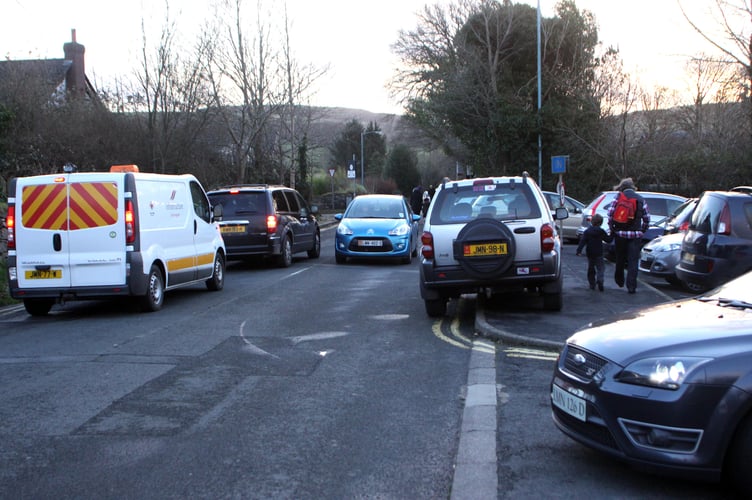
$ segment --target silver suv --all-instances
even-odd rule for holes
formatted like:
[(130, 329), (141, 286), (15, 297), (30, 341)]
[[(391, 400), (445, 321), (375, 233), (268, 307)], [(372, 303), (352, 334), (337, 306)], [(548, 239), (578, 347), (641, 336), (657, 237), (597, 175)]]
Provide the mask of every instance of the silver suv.
[(428, 316), (436, 317), (445, 315), (448, 300), (464, 293), (476, 293), (483, 291), (490, 293), (536, 290), (542, 295), (544, 307), (549, 310), (560, 310), (562, 306), (561, 243), (553, 221), (569, 217), (566, 208), (550, 209), (544, 195), (535, 182), (524, 173), (516, 176), (446, 181), (436, 191), (426, 216), (422, 238), (422, 258), (420, 268), (420, 290)]

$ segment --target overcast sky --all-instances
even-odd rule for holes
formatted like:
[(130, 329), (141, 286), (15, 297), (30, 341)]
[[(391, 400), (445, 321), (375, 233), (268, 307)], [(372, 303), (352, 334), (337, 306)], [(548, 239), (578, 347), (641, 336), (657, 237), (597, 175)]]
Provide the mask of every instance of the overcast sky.
[[(384, 88), (398, 62), (390, 50), (400, 29), (409, 30), (416, 26), (416, 13), (427, 3), (445, 3), (450, 0), (286, 0), (292, 24), (292, 43), (298, 59), (320, 66), (329, 65), (330, 71), (320, 83), (314, 104), (358, 108), (376, 112), (401, 112)], [(86, 72), (97, 84), (130, 72), (140, 47), (142, 17), (159, 29), (163, 17), (152, 10), (164, 8), (162, 1), (116, 0), (4, 0), (0, 20), (0, 54), (4, 59), (63, 58), (63, 44), (71, 39), (71, 29), (76, 29), (78, 42), (86, 46)], [(627, 69), (649, 87), (659, 85), (680, 89), (685, 87), (683, 67), (689, 56), (710, 48), (689, 26), (681, 14), (676, 0), (576, 0), (577, 5), (594, 13), (598, 24), (600, 37), (604, 44), (618, 46)], [(206, 1), (172, 0), (171, 7), (181, 21), (180, 28), (197, 25), (206, 13)], [(709, 22), (709, 0), (681, 0), (686, 9), (701, 22)], [(554, 1), (540, 0), (543, 16), (553, 14)], [(282, 0), (269, 4), (281, 9)], [(535, 6), (537, 0), (526, 0), (528, 4)], [(251, 0), (247, 5), (255, 7), (256, 1)]]

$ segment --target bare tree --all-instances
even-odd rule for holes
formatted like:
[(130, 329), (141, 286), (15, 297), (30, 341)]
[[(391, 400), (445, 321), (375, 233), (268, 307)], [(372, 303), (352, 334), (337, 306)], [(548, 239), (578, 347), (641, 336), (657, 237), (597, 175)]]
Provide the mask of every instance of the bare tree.
[(710, 33), (689, 17), (679, 0), (677, 0), (685, 18), (692, 28), (722, 54), (722, 58), (717, 60), (730, 65), (737, 65), (740, 69), (739, 93), (740, 99), (747, 102), (748, 126), (748, 133), (752, 136), (752, 81), (752, 22), (752, 4), (747, 0), (714, 0), (713, 18), (720, 30), (720, 34)]
[(170, 18), (170, 5), (166, 0), (164, 21), (156, 46), (151, 46), (145, 23), (142, 17), (142, 40), (140, 70), (136, 76), (137, 88), (129, 102), (136, 111), (145, 111), (145, 132), (151, 168), (159, 173), (174, 173), (176, 168), (190, 161), (196, 139), (208, 124), (213, 96), (209, 88), (206, 73), (207, 66), (211, 61), (210, 40), (199, 38), (192, 53), (183, 54), (178, 45), (177, 20)]

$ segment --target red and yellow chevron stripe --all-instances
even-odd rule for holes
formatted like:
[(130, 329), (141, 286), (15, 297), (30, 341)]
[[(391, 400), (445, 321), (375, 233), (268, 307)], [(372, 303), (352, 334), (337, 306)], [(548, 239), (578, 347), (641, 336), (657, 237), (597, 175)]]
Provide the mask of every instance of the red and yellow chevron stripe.
[[(72, 230), (113, 225), (118, 219), (118, 207), (117, 184), (112, 182), (81, 182), (68, 185), (62, 184), (49, 184), (24, 187), (22, 194), (22, 225), (27, 228), (61, 230)], [(69, 188), (70, 195), (66, 196)]]

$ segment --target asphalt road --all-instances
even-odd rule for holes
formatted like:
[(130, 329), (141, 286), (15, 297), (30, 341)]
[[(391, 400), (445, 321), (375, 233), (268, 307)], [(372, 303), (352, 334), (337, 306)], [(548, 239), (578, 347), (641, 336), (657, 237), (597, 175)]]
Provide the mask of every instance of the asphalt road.
[(603, 498), (722, 498), (716, 486), (690, 485), (636, 473), (586, 450), (557, 432), (550, 420), (548, 385), (556, 349), (490, 341), (478, 333), (477, 318), (493, 316), (520, 335), (558, 325), (560, 337), (590, 314), (601, 314), (592, 301), (578, 307), (577, 261), (571, 260), (573, 276), (562, 313), (543, 314), (533, 306), (494, 309), (470, 296), (451, 303), (446, 318), (433, 321), (426, 316), (418, 291), (417, 258), (411, 266), (369, 262), (335, 265), (331, 229), (324, 232), (321, 259), (296, 258), (291, 269), (235, 263), (228, 268), (225, 290), (214, 294), (198, 287), (168, 293), (163, 311), (144, 315), (123, 302), (82, 302), (54, 308), (49, 318), (31, 318), (20, 308), (0, 309), (0, 498), (494, 498), (578, 498), (587, 495)]
[(48, 318), (31, 318), (20, 308), (5, 309), (0, 316), (0, 498), (448, 498), (451, 492), (470, 355), (468, 336), (472, 336), (473, 316), (456, 316), (451, 323), (428, 319), (417, 291), (417, 260), (410, 266), (370, 263), (334, 264), (332, 233), (327, 231), (321, 259), (297, 258), (291, 268), (236, 264), (228, 266), (225, 290), (211, 293), (200, 286), (168, 293), (162, 312), (141, 314), (123, 302), (82, 302), (54, 308)]

